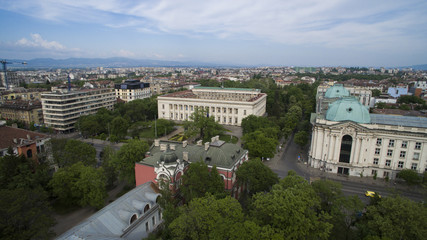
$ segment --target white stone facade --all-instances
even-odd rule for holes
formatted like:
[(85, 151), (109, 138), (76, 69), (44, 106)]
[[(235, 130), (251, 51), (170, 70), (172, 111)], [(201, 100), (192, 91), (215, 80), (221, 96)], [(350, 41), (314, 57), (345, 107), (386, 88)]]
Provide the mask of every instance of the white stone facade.
[(191, 115), (197, 107), (203, 107), (208, 111), (209, 116), (213, 116), (218, 123), (226, 125), (233, 125), (240, 126), (242, 119), (250, 115), (263, 116), (266, 111), (266, 105), (267, 95), (256, 89), (213, 88), (204, 87), (197, 87), (193, 89), (185, 91), (168, 94), (158, 97), (158, 115), (160, 119), (176, 120), (179, 121), (189, 120)]
[[(376, 177), (394, 179), (399, 171), (405, 169), (412, 169), (419, 173), (423, 173), (427, 167), (427, 128), (373, 124), (360, 124), (348, 121), (344, 122), (335, 122), (322, 119), (316, 119), (313, 128), (312, 139), (309, 154), (309, 165), (315, 168), (319, 168), (327, 172), (346, 174), (352, 176), (372, 176), (376, 175)], [(348, 162), (345, 162), (345, 154), (346, 148), (343, 143), (343, 136), (346, 141), (351, 137), (351, 147)]]
[(116, 99), (114, 95), (113, 89), (106, 88), (102, 89), (89, 89), (78, 91), (45, 93), (41, 95), (42, 101), (42, 106), (44, 121), (45, 125), (59, 131), (69, 131), (74, 129), (76, 123), (80, 116), (85, 115), (94, 114), (101, 108), (105, 108), (112, 110), (115, 103), (116, 103)]

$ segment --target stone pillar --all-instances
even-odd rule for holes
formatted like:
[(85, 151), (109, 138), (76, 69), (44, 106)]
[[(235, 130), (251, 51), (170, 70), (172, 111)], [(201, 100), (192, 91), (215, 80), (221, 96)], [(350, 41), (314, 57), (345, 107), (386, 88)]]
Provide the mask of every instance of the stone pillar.
[(350, 156), (350, 162), (348, 163), (353, 164), (356, 158), (357, 150), (359, 146), (359, 137), (357, 136), (353, 138), (352, 146), (350, 154), (351, 158)]
[(340, 135), (339, 134), (335, 134), (334, 139), (335, 139), (334, 144), (334, 156), (333, 160), (335, 160), (332, 162), (338, 162), (339, 160), (340, 151), (341, 147)]

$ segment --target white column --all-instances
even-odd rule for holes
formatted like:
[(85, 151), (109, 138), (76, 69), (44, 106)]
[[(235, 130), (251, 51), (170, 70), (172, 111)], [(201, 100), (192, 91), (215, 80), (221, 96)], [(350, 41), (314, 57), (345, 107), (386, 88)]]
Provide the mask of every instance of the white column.
[(318, 128), (316, 127), (314, 127), (314, 135), (312, 139), (312, 145), (311, 143), (312, 147), (311, 149), (312, 153), (311, 155), (313, 158), (317, 158), (317, 152), (318, 136)]
[(342, 136), (339, 135), (335, 135), (334, 150), (334, 162), (338, 162), (339, 160), (340, 151), (341, 147), (341, 142), (339, 138)]
[(350, 154), (351, 154), (350, 163), (351, 164), (353, 164), (356, 158), (356, 156), (358, 152), (357, 152), (359, 145), (359, 137), (355, 136), (357, 137), (354, 137), (354, 138)]

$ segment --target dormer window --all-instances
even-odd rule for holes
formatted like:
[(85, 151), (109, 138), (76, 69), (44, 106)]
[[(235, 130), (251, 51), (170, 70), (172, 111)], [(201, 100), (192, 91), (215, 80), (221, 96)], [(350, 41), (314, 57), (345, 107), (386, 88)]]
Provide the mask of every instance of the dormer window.
[(350, 113), (351, 113), (353, 109), (351, 107), (349, 108), (345, 109)]
[(130, 224), (131, 224), (138, 219), (138, 218), (137, 214), (133, 214), (130, 220)]

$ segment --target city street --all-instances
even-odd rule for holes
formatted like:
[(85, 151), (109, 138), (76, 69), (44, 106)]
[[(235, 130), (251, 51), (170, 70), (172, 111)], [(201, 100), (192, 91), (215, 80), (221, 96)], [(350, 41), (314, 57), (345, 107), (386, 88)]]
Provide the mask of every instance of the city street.
[[(420, 187), (411, 187), (404, 184), (395, 183), (391, 179), (388, 183), (382, 179), (374, 179), (370, 177), (357, 177), (338, 175), (335, 173), (326, 173), (318, 169), (311, 168), (306, 164), (303, 163), (307, 161), (307, 152), (302, 151), (293, 141), (293, 136), (291, 136), (283, 148), (269, 161), (264, 161), (264, 163), (272, 169), (281, 178), (287, 177), (288, 171), (293, 170), (299, 175), (303, 177), (307, 180), (322, 179), (326, 179), (335, 181), (341, 183), (343, 193), (346, 195), (358, 195), (366, 204), (370, 199), (364, 196), (366, 190), (378, 192), (383, 196), (389, 196), (394, 194), (398, 194), (416, 201), (424, 201), (427, 199), (426, 192)], [(301, 161), (298, 161), (298, 156), (300, 156)]]

